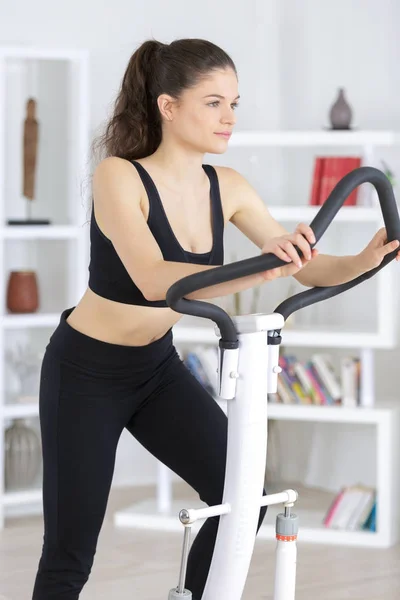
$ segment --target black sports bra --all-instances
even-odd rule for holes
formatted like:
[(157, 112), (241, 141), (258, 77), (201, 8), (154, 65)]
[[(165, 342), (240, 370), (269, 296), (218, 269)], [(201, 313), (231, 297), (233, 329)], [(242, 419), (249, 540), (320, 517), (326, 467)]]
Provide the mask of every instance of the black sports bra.
[[(147, 222), (150, 229), (161, 250), (164, 260), (169, 261), (211, 265), (222, 265), (224, 258), (223, 242), (224, 222), (218, 178), (215, 169), (210, 165), (202, 165), (210, 180), (210, 194), (212, 214), (213, 245), (211, 251), (206, 253), (193, 253), (183, 249), (174, 234), (166, 215), (157, 189), (151, 177), (141, 164), (133, 160), (132, 163), (137, 169), (147, 193), (149, 202), (149, 214)], [(145, 298), (141, 291), (135, 284), (118, 255), (110, 239), (106, 237), (100, 229), (95, 218), (94, 207), (92, 207), (90, 230), (89, 288), (98, 295), (111, 300), (127, 304), (158, 307), (167, 307), (165, 300), (150, 301)]]

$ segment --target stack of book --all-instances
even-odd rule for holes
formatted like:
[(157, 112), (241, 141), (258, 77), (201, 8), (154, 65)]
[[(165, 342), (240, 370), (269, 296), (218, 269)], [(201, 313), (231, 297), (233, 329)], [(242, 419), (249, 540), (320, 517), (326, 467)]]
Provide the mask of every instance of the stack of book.
[[(358, 357), (348, 356), (342, 357), (340, 363), (340, 377), (335, 371), (329, 354), (317, 353), (311, 355), (310, 360), (306, 361), (299, 361), (295, 355), (284, 354), (280, 356), (279, 361), (282, 370), (277, 379), (277, 394), (269, 394), (268, 401), (289, 404), (338, 405), (349, 407), (357, 407), (360, 402), (360, 361)], [(197, 345), (183, 357), (183, 361), (187, 367), (209, 393), (215, 396), (217, 392), (217, 381), (218, 351), (216, 347), (208, 347)]]
[(288, 404), (339, 405), (349, 407), (357, 407), (360, 403), (360, 387), (361, 363), (359, 357), (345, 356), (340, 359), (340, 375), (336, 372), (330, 354), (313, 353), (308, 361), (299, 361), (295, 355), (280, 355), (279, 364), (282, 370), (278, 377), (277, 394), (273, 396), (273, 401)]
[(361, 530), (376, 531), (376, 489), (362, 485), (344, 486), (335, 497), (324, 518), (323, 523), (327, 528), (342, 530), (353, 531)]

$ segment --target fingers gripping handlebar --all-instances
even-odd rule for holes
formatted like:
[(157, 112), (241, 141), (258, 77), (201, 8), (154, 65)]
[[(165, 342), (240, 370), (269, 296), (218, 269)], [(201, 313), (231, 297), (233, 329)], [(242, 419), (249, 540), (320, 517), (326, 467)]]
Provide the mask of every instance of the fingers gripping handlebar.
[[(194, 300), (189, 300), (183, 297), (194, 291), (289, 264), (271, 253), (239, 261), (187, 276), (174, 283), (167, 291), (166, 302), (175, 312), (211, 319), (218, 325), (223, 342), (237, 344), (237, 335), (233, 321), (223, 309), (210, 303)], [(387, 234), (387, 241), (400, 240), (400, 220), (392, 186), (385, 174), (378, 169), (366, 166), (354, 170), (342, 178), (335, 187), (310, 224), (316, 240), (312, 247), (318, 242), (351, 192), (363, 183), (371, 183), (376, 188)], [(282, 314), (286, 318), (295, 311), (320, 301), (330, 298), (347, 290), (370, 278), (396, 257), (397, 249), (385, 257), (379, 266), (344, 284), (333, 286), (312, 288), (288, 298), (277, 307), (274, 312)], [(301, 257), (301, 251), (296, 246), (296, 249)]]

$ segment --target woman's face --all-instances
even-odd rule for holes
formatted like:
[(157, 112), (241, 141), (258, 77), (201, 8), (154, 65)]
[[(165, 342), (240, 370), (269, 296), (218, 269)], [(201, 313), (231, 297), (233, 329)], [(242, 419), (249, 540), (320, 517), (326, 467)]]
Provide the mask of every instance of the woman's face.
[(201, 153), (208, 153), (221, 154), (226, 151), (231, 133), (236, 122), (235, 110), (238, 104), (239, 97), (237, 76), (232, 69), (212, 71), (207, 77), (203, 79), (194, 87), (184, 91), (178, 101), (167, 102), (163, 103), (164, 96), (159, 97), (159, 106), (164, 118), (164, 123), (168, 129), (168, 133), (174, 137), (177, 142)]

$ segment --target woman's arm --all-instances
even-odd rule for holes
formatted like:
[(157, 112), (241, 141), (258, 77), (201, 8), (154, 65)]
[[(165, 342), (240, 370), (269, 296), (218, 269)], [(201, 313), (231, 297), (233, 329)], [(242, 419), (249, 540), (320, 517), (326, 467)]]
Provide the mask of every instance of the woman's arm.
[[(105, 159), (97, 166), (93, 178), (93, 191), (96, 219), (99, 226), (111, 242), (132, 279), (148, 301), (164, 300), (168, 289), (174, 283), (185, 276), (215, 268), (215, 266), (182, 263), (164, 260), (159, 246), (148, 226), (140, 206), (140, 183), (136, 170), (129, 161), (115, 157)], [(195, 292), (186, 297), (199, 299), (216, 298), (254, 287), (279, 276), (279, 270), (274, 270), (206, 288)], [(294, 271), (299, 270), (293, 266)]]
[[(278, 222), (271, 215), (268, 209), (258, 194), (245, 178), (232, 169), (224, 168), (224, 177), (229, 178), (232, 197), (232, 213), (229, 220), (264, 252), (270, 252), (271, 247), (277, 244), (294, 260), (298, 260), (299, 256), (294, 249), (294, 245), (298, 245), (305, 256), (310, 253), (310, 244), (315, 243), (313, 233), (308, 225), (301, 224), (296, 228), (295, 232), (291, 234)], [(398, 241), (394, 241), (389, 244), (386, 243), (386, 232), (384, 228), (378, 231), (366, 247), (358, 255), (342, 256), (337, 256), (315, 253), (304, 267), (292, 275), (302, 284), (307, 287), (322, 286), (333, 286), (347, 282), (379, 265), (386, 254), (395, 250), (399, 245)], [(396, 258), (400, 259), (400, 252)]]

